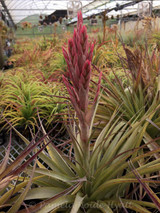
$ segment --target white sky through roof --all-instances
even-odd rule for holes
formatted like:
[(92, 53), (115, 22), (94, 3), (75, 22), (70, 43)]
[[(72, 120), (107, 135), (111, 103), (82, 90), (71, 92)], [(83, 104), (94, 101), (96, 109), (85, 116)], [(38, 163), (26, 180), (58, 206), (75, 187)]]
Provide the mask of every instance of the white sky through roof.
[[(48, 15), (52, 13), (56, 10), (63, 10), (67, 9), (67, 6), (68, 0), (64, 1), (66, 0), (5, 0), (5, 3), (12, 17), (14, 22), (17, 23), (19, 22), (26, 17), (32, 15), (39, 14), (37, 15), (44, 14)], [(91, 0), (81, 0), (83, 6), (93, 1)]]

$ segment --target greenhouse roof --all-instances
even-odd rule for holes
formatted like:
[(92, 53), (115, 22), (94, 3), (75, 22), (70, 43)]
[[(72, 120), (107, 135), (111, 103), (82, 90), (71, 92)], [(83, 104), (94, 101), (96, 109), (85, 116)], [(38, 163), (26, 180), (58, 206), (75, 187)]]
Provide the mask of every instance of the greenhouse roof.
[[(16, 24), (23, 20), (25, 18), (29, 16), (37, 14), (39, 15), (43, 14), (48, 15), (53, 13), (54, 11), (59, 10), (63, 10), (67, 9), (67, 5), (70, 0), (0, 0), (0, 10), (2, 9), (3, 12), (5, 12), (6, 16), (12, 23)], [(105, 10), (111, 10), (108, 14), (109, 16), (114, 15), (125, 15), (135, 13), (137, 12), (137, 5), (139, 4), (135, 4), (135, 2), (146, 1), (148, 0), (80, 0), (81, 1), (84, 18), (93, 14), (98, 14), (104, 11)], [(111, 8), (115, 8), (118, 5), (122, 5), (130, 3), (134, 1), (134, 5), (129, 6), (116, 11)], [(160, 1), (158, 0), (153, 0), (153, 7), (159, 7), (160, 3)], [(76, 21), (75, 17), (72, 22)], [(75, 1), (79, 1), (79, 0), (75, 0)]]
[[(114, 16), (116, 17), (117, 15), (122, 16), (126, 16), (136, 14), (138, 13), (138, 3), (143, 2), (153, 2), (153, 9), (160, 9), (160, 0), (122, 0), (114, 0), (98, 1), (98, 0), (83, 7), (83, 18), (87, 18), (88, 16), (97, 15), (103, 12), (104, 11), (108, 11), (107, 15), (110, 16), (108, 17)], [(77, 20), (76, 16), (70, 23), (73, 23), (77, 21)], [(118, 8), (119, 6), (119, 10)]]
[[(2, 10), (6, 10), (3, 5), (5, 5), (15, 24), (19, 22), (28, 16), (38, 14), (43, 14), (48, 15), (52, 13), (56, 10), (62, 10), (67, 9), (67, 3), (70, 1), (66, 0), (0, 0), (1, 5), (0, 8), (0, 10), (2, 5)], [(83, 6), (91, 2), (93, 2), (93, 0), (81, 0)]]

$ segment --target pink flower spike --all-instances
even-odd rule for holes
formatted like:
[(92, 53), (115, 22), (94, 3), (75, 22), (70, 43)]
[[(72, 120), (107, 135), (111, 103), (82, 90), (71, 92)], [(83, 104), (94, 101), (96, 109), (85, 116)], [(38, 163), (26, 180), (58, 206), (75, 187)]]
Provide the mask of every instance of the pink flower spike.
[(88, 55), (88, 60), (92, 61), (93, 53), (94, 48), (94, 44), (93, 43), (90, 47), (90, 51)]
[(63, 74), (62, 77), (64, 83), (67, 88), (69, 87), (69, 83), (65, 76)]
[(72, 55), (73, 49), (73, 40), (71, 39), (69, 39), (68, 44), (68, 51), (70, 55), (71, 59), (73, 57), (73, 53)]
[(70, 95), (70, 99), (74, 100), (78, 105), (79, 103), (79, 98), (77, 94), (75, 89), (73, 88), (75, 87), (72, 87), (64, 75), (62, 75), (63, 81)]
[(89, 90), (88, 86), (89, 88), (89, 84), (91, 72), (91, 62), (88, 60), (86, 60), (85, 64), (84, 64), (80, 79), (80, 85), (82, 85), (85, 90), (88, 91)]
[(62, 47), (63, 55), (66, 61), (67, 60), (68, 62), (69, 58), (67, 51), (63, 48)]
[[(92, 107), (89, 107), (89, 86), (91, 75), (91, 64), (93, 53), (94, 45), (88, 42), (87, 28), (83, 24), (83, 20), (82, 13), (81, 10), (78, 14), (77, 29), (74, 30), (73, 36), (68, 42), (68, 52), (63, 48), (63, 54), (67, 64), (68, 68), (68, 79), (63, 76), (63, 80), (66, 87), (68, 91), (70, 97), (70, 101), (75, 111), (79, 121), (81, 142), (84, 144), (89, 142), (89, 130), (92, 116), (94, 112), (95, 108), (96, 102), (94, 103)], [(101, 78), (101, 74), (98, 82), (95, 100), (96, 101), (98, 97), (100, 90)]]
[(87, 29), (85, 25), (82, 27), (81, 33), (83, 34), (83, 39), (87, 39), (88, 35), (87, 37)]
[(79, 23), (83, 24), (83, 18), (82, 13), (83, 12), (79, 11), (77, 17), (78, 15), (78, 24), (81, 24)]

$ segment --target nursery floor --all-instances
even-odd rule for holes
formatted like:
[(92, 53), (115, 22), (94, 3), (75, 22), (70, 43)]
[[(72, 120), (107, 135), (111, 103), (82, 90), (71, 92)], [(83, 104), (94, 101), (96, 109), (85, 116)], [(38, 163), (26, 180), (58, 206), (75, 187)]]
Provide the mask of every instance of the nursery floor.
[[(10, 153), (9, 163), (13, 162), (20, 154), (24, 149), (27, 146), (23, 143), (25, 142), (20, 141), (17, 141), (13, 139), (12, 142)], [(6, 143), (5, 143), (2, 145), (0, 145), (0, 162), (2, 161), (5, 156), (5, 155), (7, 148), (7, 147), (9, 140), (7, 140)]]
[[(18, 141), (16, 138), (12, 138), (11, 149), (10, 151), (9, 164), (13, 162), (22, 152), (25, 149), (26, 145), (23, 141), (19, 139)], [(0, 162), (4, 159), (7, 149), (9, 141), (9, 137), (8, 135), (5, 139), (5, 143), (2, 143), (1, 140), (2, 140), (0, 137)], [(60, 142), (55, 140), (54, 139), (53, 144), (58, 147), (66, 154), (70, 151), (70, 146), (71, 145), (67, 144), (64, 146), (63, 147), (63, 142)], [(69, 138), (67, 136), (63, 136), (61, 141), (66, 140)], [(28, 158), (32, 156), (32, 153), (26, 157)], [(73, 155), (73, 152), (70, 153)], [(62, 144), (62, 148), (61, 146)]]

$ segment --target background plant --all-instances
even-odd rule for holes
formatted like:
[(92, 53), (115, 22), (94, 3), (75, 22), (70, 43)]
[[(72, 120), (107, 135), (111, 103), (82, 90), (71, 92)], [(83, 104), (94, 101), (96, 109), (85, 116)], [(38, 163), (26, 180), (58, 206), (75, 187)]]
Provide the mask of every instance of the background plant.
[[(52, 86), (52, 88), (48, 85), (41, 82), (36, 82), (32, 81), (28, 82), (28, 78), (26, 82), (23, 76), (11, 77), (6, 82), (5, 86), (3, 87), (3, 91), (1, 99), (1, 105), (3, 108), (3, 117), (9, 121), (13, 126), (24, 129), (25, 129), (31, 126), (34, 130), (37, 125), (37, 121), (38, 117), (37, 113), (39, 113), (41, 119), (45, 120), (46, 125), (48, 126), (52, 123), (56, 121), (57, 117), (60, 119), (60, 114), (64, 111), (66, 104), (60, 104), (59, 101), (60, 91), (58, 85)], [(9, 125), (3, 120), (1, 121), (5, 127)]]
[[(158, 69), (159, 59), (159, 52), (156, 53), (154, 49), (150, 54), (146, 48), (143, 52), (139, 49), (132, 52), (129, 48), (124, 47), (126, 54), (126, 58), (119, 56), (121, 60), (123, 69), (120, 70), (123, 74), (125, 80), (120, 78), (118, 73), (113, 67), (112, 71), (113, 79), (111, 80), (109, 76), (103, 74), (103, 86), (102, 103), (100, 107), (102, 111), (100, 113), (102, 118), (102, 114), (108, 118), (109, 118), (116, 108), (118, 106), (120, 106), (120, 111), (123, 115), (125, 120), (129, 120), (132, 118), (138, 119), (142, 117), (147, 111), (155, 110), (157, 109), (152, 106), (156, 107), (159, 103), (159, 99), (156, 98), (159, 91), (159, 81), (157, 77), (158, 73), (159, 73)], [(155, 116), (154, 119), (159, 118)], [(159, 111), (157, 110), (157, 116)], [(156, 105), (153, 104), (156, 102)], [(150, 126), (151, 128), (154, 126)], [(157, 124), (158, 126), (158, 119)]]

